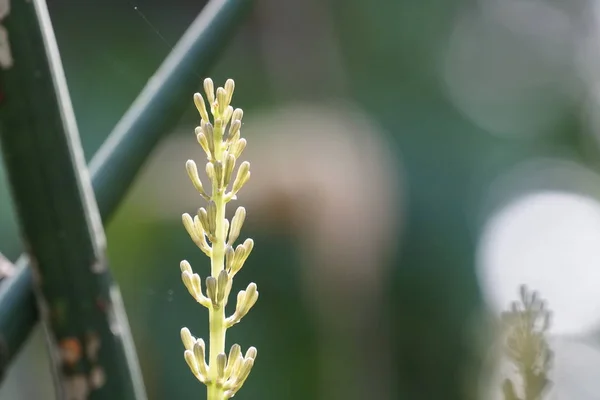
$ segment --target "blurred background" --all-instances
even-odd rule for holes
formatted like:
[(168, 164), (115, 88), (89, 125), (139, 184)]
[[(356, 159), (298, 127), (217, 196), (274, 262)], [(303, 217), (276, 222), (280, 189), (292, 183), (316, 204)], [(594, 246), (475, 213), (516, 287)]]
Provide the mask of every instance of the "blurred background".
[[(520, 283), (539, 291), (553, 312), (551, 335), (556, 356), (551, 399), (600, 399), (600, 384), (592, 372), (600, 369), (600, 72), (600, 3), (596, 0), (303, 0), (256, 0), (254, 9), (210, 75), (218, 85), (230, 77), (237, 81), (233, 105), (245, 109), (243, 135), (249, 141), (246, 157), (253, 166), (252, 179), (239, 196), (249, 215), (242, 234), (253, 238), (257, 246), (236, 281), (240, 288), (251, 280), (257, 283), (262, 297), (248, 317), (228, 333), (228, 342), (259, 348), (256, 366), (238, 397), (245, 399), (476, 399), (494, 388), (492, 338), (485, 322), (516, 300)], [(150, 399), (205, 398), (205, 388), (195, 381), (183, 359), (178, 330), (187, 325), (197, 336), (207, 336), (207, 313), (189, 296), (180, 280), (178, 261), (187, 258), (202, 276), (210, 261), (190, 242), (179, 218), (201, 205), (183, 167), (187, 159), (203, 160), (192, 131), (199, 121), (191, 99), (202, 83), (199, 75), (183, 119), (152, 156), (107, 231), (110, 264), (121, 287)], [(88, 161), (204, 4), (203, 0), (53, 0), (48, 3)], [(0, 399), (54, 399), (42, 335), (37, 330), (0, 389)], [(0, 173), (0, 252), (14, 261), (22, 248), (5, 177)]]

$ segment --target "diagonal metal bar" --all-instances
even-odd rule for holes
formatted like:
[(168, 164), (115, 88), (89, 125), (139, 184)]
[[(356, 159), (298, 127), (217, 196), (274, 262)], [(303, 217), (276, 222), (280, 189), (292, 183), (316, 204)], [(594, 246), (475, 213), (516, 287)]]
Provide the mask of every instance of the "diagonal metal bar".
[[(212, 0), (192, 24), (122, 119), (92, 161), (90, 168), (93, 186), (102, 219), (106, 222), (114, 211), (149, 154), (159, 141), (174, 125), (189, 99), (189, 88), (197, 84), (198, 75), (206, 74), (228, 41), (251, 4), (251, 0)], [(32, 330), (39, 317), (32, 291), (32, 273), (27, 256), (23, 254), (17, 262), (14, 276), (0, 283), (0, 378)]]

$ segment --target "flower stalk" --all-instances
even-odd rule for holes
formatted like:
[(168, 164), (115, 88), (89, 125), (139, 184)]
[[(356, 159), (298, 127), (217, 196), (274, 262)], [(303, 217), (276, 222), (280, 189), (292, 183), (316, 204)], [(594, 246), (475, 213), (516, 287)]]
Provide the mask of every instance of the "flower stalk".
[[(192, 297), (209, 310), (209, 329), (208, 364), (206, 360), (206, 345), (203, 339), (194, 337), (186, 327), (181, 330), (181, 338), (185, 348), (184, 357), (194, 376), (207, 386), (207, 400), (225, 400), (233, 397), (242, 386), (249, 374), (257, 354), (257, 349), (251, 346), (243, 356), (239, 344), (234, 344), (226, 355), (226, 331), (246, 315), (259, 298), (256, 283), (250, 283), (247, 288), (238, 293), (235, 312), (227, 318), (226, 309), (234, 275), (242, 268), (253, 247), (252, 238), (234, 248), (234, 243), (238, 239), (247, 211), (239, 206), (230, 222), (226, 217), (226, 205), (237, 198), (237, 194), (250, 177), (250, 165), (247, 161), (240, 164), (233, 179), (234, 171), (238, 160), (246, 146), (246, 140), (240, 137), (243, 111), (230, 106), (234, 90), (234, 81), (230, 79), (215, 91), (213, 81), (208, 77), (203, 83), (208, 107), (201, 93), (194, 94), (194, 102), (202, 120), (195, 131), (197, 140), (207, 156), (206, 174), (210, 182), (210, 194), (200, 179), (196, 163), (192, 160), (186, 161), (186, 169), (193, 186), (207, 203), (206, 208), (201, 207), (194, 217), (187, 213), (182, 215), (182, 222), (191, 239), (211, 260), (211, 273), (205, 280), (205, 295), (202, 289), (201, 278), (184, 259), (180, 264), (182, 280)], [(209, 112), (213, 118), (211, 123)]]

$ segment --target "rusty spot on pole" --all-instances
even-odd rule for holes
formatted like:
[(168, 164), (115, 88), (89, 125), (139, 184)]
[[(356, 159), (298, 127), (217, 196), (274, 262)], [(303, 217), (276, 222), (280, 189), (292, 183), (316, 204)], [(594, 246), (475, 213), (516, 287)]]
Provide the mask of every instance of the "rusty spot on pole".
[(59, 345), (61, 359), (64, 365), (71, 367), (78, 363), (82, 356), (83, 355), (82, 348), (80, 341), (77, 338), (71, 337), (60, 340)]

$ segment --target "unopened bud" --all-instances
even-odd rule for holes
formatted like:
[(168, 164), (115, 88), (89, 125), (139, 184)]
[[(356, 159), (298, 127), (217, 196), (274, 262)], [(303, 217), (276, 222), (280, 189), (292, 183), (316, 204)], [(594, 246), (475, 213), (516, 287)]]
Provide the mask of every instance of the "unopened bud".
[(201, 280), (199, 275), (197, 274), (192, 274), (191, 279), (192, 285), (196, 293), (198, 298), (197, 301), (198, 301), (202, 303), (201, 299), (204, 297), (202, 293)]
[(235, 256), (235, 252), (233, 248), (232, 247), (228, 245), (226, 249), (225, 256), (225, 268), (229, 271), (227, 272), (231, 272), (232, 266), (234, 262)]
[(195, 105), (199, 113), (200, 113), (201, 119), (207, 122), (209, 121), (209, 118), (205, 103), (203, 98), (201, 94), (199, 93), (195, 93), (193, 97)]
[(236, 247), (235, 251), (235, 255), (234, 259), (232, 263), (231, 271), (232, 275), (234, 275), (241, 269), (243, 265), (243, 261), (245, 257), (246, 250), (245, 245), (241, 244)]
[(225, 110), (229, 104), (227, 101), (227, 94), (224, 88), (220, 87), (218, 87), (216, 93), (218, 109), (218, 114), (219, 116), (223, 116)]
[(233, 184), (232, 190), (234, 194), (238, 192), (248, 180), (250, 177), (250, 172), (249, 170), (250, 166), (249, 162), (245, 161), (240, 165), (235, 180)]
[(209, 160), (212, 156), (209, 145), (206, 135), (202, 132), (202, 128), (198, 127), (197, 127), (195, 131), (197, 140), (198, 142), (201, 146), (207, 156)]
[(210, 227), (207, 210), (202, 207), (200, 207), (198, 211), (197, 215), (204, 231), (210, 235), (214, 233), (210, 231)]
[(219, 188), (223, 187), (223, 173), (224, 175), (223, 165), (221, 161), (216, 161), (214, 164), (214, 175), (216, 183), (216, 187)]
[(246, 215), (246, 211), (244, 207), (238, 207), (234, 216), (231, 223), (231, 227), (227, 244), (230, 246), (232, 246), (239, 236), (242, 227), (245, 220)]
[(217, 209), (216, 204), (215, 202), (211, 200), (208, 205), (208, 209), (207, 211), (208, 217), (208, 221), (209, 229), (210, 233), (214, 235), (216, 231), (217, 217)]
[(200, 372), (199, 367), (194, 356), (193, 352), (189, 350), (185, 350), (184, 355), (185, 360), (193, 374), (198, 378), (200, 376)]
[(182, 222), (188, 234), (194, 242), (196, 242), (200, 239), (196, 230), (194, 224), (192, 217), (187, 213), (183, 213), (185, 214), (182, 214)]
[(215, 100), (214, 89), (214, 84), (211, 78), (206, 78), (203, 83), (203, 85), (207, 98), (208, 101), (211, 106), (211, 108)]
[(206, 290), (208, 298), (210, 299), (214, 307), (218, 306), (217, 305), (217, 281), (214, 277), (210, 276), (206, 278)]
[(258, 292), (255, 283), (250, 283), (245, 291), (243, 290), (238, 293), (237, 300), (236, 309), (233, 315), (226, 320), (227, 326), (230, 327), (239, 322), (249, 311), (253, 307), (256, 302), (258, 298)]
[(243, 117), (243, 110), (240, 108), (236, 108), (238, 109), (235, 109), (232, 115), (232, 119), (235, 120), (239, 120), (241, 123), (241, 121)]
[(217, 370), (217, 375), (219, 379), (223, 379), (224, 378), (227, 359), (227, 356), (223, 353), (219, 353), (217, 356), (216, 362)]
[(224, 86), (225, 91), (227, 96), (226, 100), (228, 105), (229, 104), (230, 104), (234, 93), (235, 87), (235, 83), (233, 79), (227, 79)]
[(249, 256), (254, 246), (254, 243), (252, 239), (250, 238), (249, 238), (245, 240), (243, 244), (245, 249), (245, 251), (241, 260), (241, 264), (243, 265)]
[(242, 385), (249, 375), (254, 364), (254, 360), (252, 359), (244, 359), (244, 360), (240, 369), (237, 379), (240, 383), (238, 387), (238, 389)]
[(232, 154), (228, 154), (225, 161), (223, 177), (223, 187), (226, 188), (229, 184), (230, 183), (234, 168), (235, 168), (236, 159)]
[(227, 237), (229, 230), (230, 223), (228, 219), (226, 218), (223, 220), (224, 226), (225, 237)]
[(180, 263), (180, 268), (182, 273), (187, 271), (188, 272), (191, 274), (193, 273), (190, 263), (186, 260), (182, 260)]
[(233, 113), (233, 107), (229, 105), (225, 110), (225, 111), (222, 118), (225, 126), (226, 125), (229, 123)]
[(247, 288), (246, 291), (243, 307), (243, 317), (249, 311), (256, 302), (258, 298), (258, 294), (257, 287), (255, 283), (250, 283)]
[(225, 372), (225, 377), (228, 378), (231, 376), (233, 368), (236, 363), (238, 358), (241, 358), (241, 348), (238, 344), (234, 344), (231, 348), (229, 353), (228, 358), (227, 366)]
[(180, 333), (182, 342), (186, 350), (192, 350), (194, 345), (195, 339), (191, 334), (191, 333), (188, 328), (185, 327), (181, 329)]
[(246, 147), (247, 143), (246, 139), (242, 138), (242, 139), (237, 140), (232, 146), (230, 152), (237, 158), (239, 158)]
[(208, 197), (204, 189), (201, 181), (199, 176), (196, 164), (193, 160), (188, 160), (186, 163), (186, 168), (189, 177), (197, 191), (204, 197), (206, 198)]
[[(246, 296), (246, 291), (244, 290), (242, 290), (238, 292), (236, 304), (236, 309), (235, 314), (239, 314), (242, 309), (242, 307), (245, 302)], [(238, 319), (239, 321), (239, 316)]]
[(193, 354), (195, 358), (200, 371), (203, 375), (207, 376), (208, 374), (205, 358), (205, 345), (204, 341), (200, 338), (198, 338), (195, 343), (193, 347)]
[(224, 268), (219, 274), (217, 278), (217, 301), (220, 305), (221, 304), (227, 293), (227, 288), (229, 281), (228, 272)]
[(240, 135), (241, 122), (242, 121), (233, 119), (230, 125), (229, 130), (227, 137), (228, 145), (231, 146), (239, 139)]
[(257, 350), (255, 347), (251, 346), (252, 347), (249, 347), (244, 357), (246, 359), (250, 359), (248, 358), (255, 360), (257, 355)]
[(214, 129), (211, 123), (207, 122), (208, 123), (201, 123), (201, 128), (202, 132), (206, 137), (208, 148), (210, 152), (210, 153), (214, 158), (215, 152), (215, 146)]
[(193, 274), (191, 272), (187, 271), (183, 271), (182, 274), (182, 281), (190, 294), (193, 298), (197, 300), (198, 296), (198, 294), (195, 289), (193, 284), (192, 279)]
[(201, 250), (208, 256), (211, 257), (212, 255), (212, 249), (208, 244), (206, 240), (206, 234), (203, 227), (199, 217), (195, 215), (193, 220), (195, 229), (200, 241), (196, 242), (196, 243)]
[(208, 162), (206, 165), (205, 170), (207, 175), (211, 181), (212, 183), (213, 189), (213, 191), (215, 187), (217, 188), (219, 187), (216, 180), (215, 173), (215, 164), (212, 162)]

